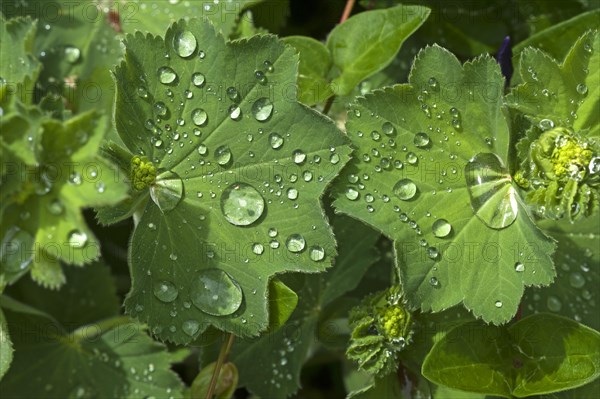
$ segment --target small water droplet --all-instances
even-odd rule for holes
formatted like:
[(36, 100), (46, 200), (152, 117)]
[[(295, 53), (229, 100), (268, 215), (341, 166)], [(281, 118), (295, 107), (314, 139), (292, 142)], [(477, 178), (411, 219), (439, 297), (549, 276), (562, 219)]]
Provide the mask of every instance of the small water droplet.
[(205, 81), (205, 77), (202, 73), (198, 73), (198, 72), (193, 74), (191, 79), (193, 84), (197, 87), (200, 88), (204, 85)]
[(562, 303), (559, 298), (556, 297), (551, 295), (547, 298), (547, 302), (546, 304), (548, 309), (553, 312), (560, 312), (562, 308)]
[(66, 61), (72, 64), (76, 63), (80, 59), (81, 55), (81, 53), (80, 49), (74, 46), (69, 45), (64, 47), (64, 56)]
[(273, 149), (277, 149), (281, 148), (284, 143), (284, 140), (282, 136), (281, 136), (277, 133), (271, 133), (269, 136), (269, 140), (270, 144)]
[(219, 165), (224, 166), (228, 165), (232, 160), (232, 154), (228, 146), (224, 145), (222, 145), (217, 148), (214, 153), (215, 159)]
[(586, 281), (584, 276), (580, 273), (578, 272), (574, 272), (570, 274), (569, 281), (570, 285), (574, 288), (582, 288), (585, 284)]
[(581, 83), (579, 84), (578, 84), (576, 88), (577, 92), (581, 95), (586, 95), (588, 91), (588, 86), (582, 83)]
[(324, 259), (325, 255), (325, 250), (320, 246), (312, 246), (309, 250), (309, 255), (312, 261), (320, 261)]
[(416, 134), (415, 134), (413, 142), (414, 142), (414, 145), (420, 148), (424, 148), (428, 146), (430, 143), (430, 139), (429, 137), (426, 133), (420, 132)]
[(432, 227), (433, 233), (436, 237), (441, 238), (447, 237), (450, 233), (452, 229), (452, 227), (450, 223), (445, 219), (438, 219), (433, 223)]
[(352, 187), (348, 187), (347, 189), (346, 187), (345, 195), (348, 199), (353, 201), (359, 198), (359, 192), (353, 188)]
[(85, 246), (88, 240), (88, 237), (86, 233), (76, 229), (71, 231), (70, 231), (67, 237), (68, 243), (71, 247), (76, 248), (81, 248)]
[(522, 272), (526, 269), (525, 268), (524, 264), (520, 262), (516, 262), (515, 265), (515, 271), (518, 272)]
[(198, 109), (193, 110), (191, 116), (192, 114), (192, 120), (195, 125), (200, 126), (204, 126), (207, 122), (208, 118), (208, 114), (205, 110), (201, 108), (196, 108)]
[(294, 162), (294, 163), (299, 164), (303, 163), (306, 159), (306, 154), (301, 150), (295, 150), (292, 154), (292, 158)]
[(192, 337), (196, 335), (199, 330), (200, 326), (199, 322), (195, 320), (187, 320), (182, 323), (182, 331), (186, 334)]
[(500, 308), (504, 305), (503, 304), (502, 301), (498, 300), (496, 301), (495, 302), (495, 307)]
[(304, 250), (306, 244), (305, 240), (303, 236), (299, 234), (293, 234), (288, 237), (286, 241), (286, 245), (287, 249), (291, 252), (297, 253), (302, 251), (303, 250)]
[(157, 72), (158, 74), (159, 81), (164, 84), (169, 84), (173, 83), (176, 79), (177, 75), (173, 69), (169, 67), (165, 66), (164, 67), (160, 67)]
[(267, 120), (271, 117), (274, 107), (272, 102), (266, 97), (262, 97), (255, 101), (252, 106), (252, 113), (256, 120), (262, 122)]
[(154, 295), (161, 301), (166, 303), (173, 302), (177, 298), (178, 294), (178, 290), (172, 282), (167, 281), (159, 281), (154, 284), (153, 291)]
[(262, 255), (264, 252), (264, 247), (262, 244), (258, 243), (254, 243), (252, 246), (252, 251), (257, 255)]

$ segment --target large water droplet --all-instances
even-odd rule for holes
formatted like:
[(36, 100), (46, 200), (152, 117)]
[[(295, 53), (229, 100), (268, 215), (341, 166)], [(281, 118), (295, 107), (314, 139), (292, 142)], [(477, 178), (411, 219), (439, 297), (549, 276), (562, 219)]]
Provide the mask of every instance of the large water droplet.
[(192, 303), (200, 310), (208, 314), (216, 316), (224, 316), (229, 315), (238, 310), (241, 305), (243, 297), (242, 291), (239, 285), (231, 276), (221, 269), (202, 269), (192, 281), (190, 293)]
[(197, 41), (194, 35), (190, 31), (184, 30), (175, 36), (173, 45), (175, 50), (180, 57), (185, 58), (191, 56), (194, 52), (197, 46)]
[(224, 145), (220, 146), (215, 150), (214, 155), (216, 160), (219, 165), (224, 166), (228, 165), (232, 160), (232, 154), (228, 146)]
[(158, 175), (155, 182), (150, 189), (150, 194), (152, 199), (162, 212), (170, 211), (178, 205), (183, 196), (183, 183), (180, 177), (175, 173), (171, 171), (165, 171)]
[(272, 102), (266, 97), (262, 97), (255, 101), (252, 107), (252, 113), (257, 121), (265, 121), (269, 119), (272, 114), (274, 106)]
[(311, 259), (312, 260), (317, 262), (323, 260), (325, 256), (325, 251), (322, 247), (318, 246), (312, 246), (309, 250), (309, 255)]
[(286, 246), (289, 251), (295, 253), (300, 252), (304, 249), (306, 244), (305, 240), (302, 235), (298, 234), (292, 234), (287, 238), (286, 242)]
[(241, 226), (250, 225), (260, 218), (264, 210), (264, 200), (260, 193), (253, 187), (244, 183), (234, 183), (224, 190), (221, 199), (221, 209), (227, 221), (234, 225)]
[(411, 179), (406, 178), (400, 180), (394, 185), (393, 190), (394, 194), (401, 200), (410, 200), (416, 195), (417, 191), (417, 187)]
[(192, 120), (195, 125), (199, 126), (203, 126), (207, 123), (208, 115), (204, 109), (198, 108), (194, 110), (193, 110), (191, 116), (192, 114)]
[(447, 220), (443, 219), (438, 219), (433, 223), (432, 227), (433, 233), (436, 237), (441, 238), (443, 238), (449, 235), (452, 229), (451, 225)]
[(170, 84), (174, 82), (176, 80), (177, 76), (175, 72), (172, 68), (168, 67), (164, 66), (166, 67), (160, 67), (157, 72), (158, 74), (159, 81), (164, 84)]
[(345, 196), (350, 200), (354, 201), (354, 200), (358, 199), (359, 195), (359, 192), (353, 188), (352, 187), (348, 187), (345, 192)]
[(174, 301), (178, 295), (178, 290), (175, 285), (171, 282), (162, 280), (164, 281), (159, 281), (154, 284), (153, 291), (154, 295), (161, 301), (167, 303)]
[(467, 186), (470, 196), (472, 208), (476, 216), (488, 226), (495, 229), (502, 229), (511, 225), (516, 219), (518, 211), (517, 194), (511, 183), (511, 178), (501, 160), (497, 155), (490, 153), (478, 153), (465, 167), (465, 174)]
[(426, 133), (420, 132), (414, 135), (414, 145), (420, 148), (424, 148), (428, 146), (430, 142), (430, 138), (429, 137)]

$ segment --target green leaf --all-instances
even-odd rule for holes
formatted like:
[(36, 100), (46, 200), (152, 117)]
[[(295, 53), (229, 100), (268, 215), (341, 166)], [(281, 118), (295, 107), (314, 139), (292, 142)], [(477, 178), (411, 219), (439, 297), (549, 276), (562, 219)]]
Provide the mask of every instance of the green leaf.
[(523, 397), (560, 391), (581, 386), (594, 380), (600, 375), (600, 333), (569, 319), (549, 314), (536, 314), (523, 319), (508, 327), (488, 327), (479, 322), (474, 322), (457, 327), (436, 344), (424, 362), (422, 372), (425, 377), (436, 383), (471, 392), (477, 392), (505, 397)]
[(33, 48), (33, 40), (36, 31), (34, 22), (29, 18), (18, 18), (7, 20), (0, 14), (0, 85), (11, 85), (15, 86), (23, 83), (27, 80), (31, 82), (35, 81), (40, 69), (40, 64), (32, 54)]
[(64, 277), (59, 261), (77, 265), (89, 263), (99, 256), (98, 243), (84, 221), (81, 208), (113, 204), (125, 198), (127, 188), (111, 165), (96, 154), (105, 129), (106, 119), (94, 112), (88, 112), (62, 122), (43, 116), (38, 108), (18, 105), (9, 110), (0, 123), (3, 137), (14, 135), (22, 139), (11, 142), (34, 156), (21, 156), (24, 163), (12, 164), (10, 178), (20, 181), (22, 189), (6, 200), (2, 208), (0, 234), (2, 244), (0, 266), (0, 285), (13, 282), (29, 270), (33, 279), (44, 286), (56, 288), (64, 283)]
[(330, 53), (327, 47), (322, 43), (314, 39), (303, 36), (291, 36), (283, 39), (285, 43), (292, 45), (297, 50), (300, 59), (298, 79), (298, 90), (299, 88), (298, 100), (308, 105), (313, 105), (324, 101), (332, 95), (333, 93), (328, 80), (328, 75), (333, 65)]
[[(318, 272), (327, 269), (336, 253), (333, 236), (323, 215), (319, 200), (325, 188), (349, 158), (350, 146), (330, 120), (291, 99), (284, 85), (296, 80), (297, 59), (292, 48), (285, 46), (273, 36), (260, 36), (227, 44), (210, 24), (193, 20), (176, 23), (167, 32), (166, 39), (138, 34), (127, 38), (126, 60), (115, 70), (117, 88), (116, 121), (118, 132), (132, 154), (145, 154), (147, 161), (138, 172), (158, 169), (158, 176), (143, 193), (152, 197), (145, 208), (133, 235), (130, 256), (133, 287), (125, 302), (128, 313), (150, 325), (159, 337), (179, 343), (189, 342), (209, 325), (244, 336), (256, 335), (268, 326), (268, 285), (270, 277), (287, 271)], [(203, 284), (208, 284), (214, 292), (207, 297)], [(167, 54), (169, 58), (153, 56), (157, 52)]]
[(96, 262), (83, 268), (67, 267), (64, 272), (68, 285), (56, 291), (45, 290), (30, 279), (22, 279), (16, 284), (7, 289), (6, 294), (12, 298), (35, 308), (39, 311), (49, 314), (67, 330), (71, 331), (82, 325), (90, 324), (96, 321), (109, 318), (119, 314), (120, 308), (120, 303), (115, 291), (114, 283), (109, 267), (101, 262)]
[(597, 28), (600, 15), (600, 10), (596, 10), (585, 12), (534, 34), (514, 46), (513, 51), (513, 65), (520, 65), (521, 52), (529, 47), (533, 47), (541, 49), (556, 59), (562, 59), (569, 50), (575, 41), (588, 30)]
[[(253, 393), (262, 397), (286, 397), (297, 391), (300, 386), (300, 371), (316, 345), (315, 338), (327, 345), (339, 331), (334, 319), (325, 320), (324, 315), (335, 313), (341, 304), (335, 300), (356, 287), (371, 264), (377, 260), (377, 254), (372, 247), (380, 236), (365, 225), (341, 216), (334, 221), (334, 230), (340, 242), (339, 254), (335, 266), (322, 275), (311, 275), (305, 277), (298, 292), (299, 303), (287, 323), (277, 330), (269, 332), (258, 340), (237, 340), (233, 346), (230, 360), (237, 365), (240, 373), (240, 385), (246, 387)], [(256, 358), (260, 359), (266, 367), (256, 367)], [(355, 243), (350, 237), (360, 236), (361, 240)], [(294, 286), (299, 285), (296, 278)]]
[(556, 221), (548, 219), (539, 221), (538, 225), (549, 235), (558, 241), (558, 247), (553, 259), (557, 267), (557, 278), (553, 284), (543, 289), (533, 288), (527, 291), (524, 297), (522, 308), (524, 316), (538, 312), (557, 312), (562, 315), (572, 318), (594, 329), (600, 329), (600, 320), (598, 316), (597, 305), (600, 299), (597, 288), (600, 283), (600, 272), (597, 266), (600, 262), (600, 227), (598, 223), (598, 213), (576, 223), (572, 223), (567, 220)]
[(13, 353), (14, 351), (12, 342), (9, 333), (4, 314), (0, 307), (0, 381), (7, 372), (13, 359)]
[(405, 6), (402, 5), (388, 9), (359, 13), (333, 29), (327, 40), (327, 46), (331, 54), (332, 59), (339, 75), (332, 81), (332, 87), (337, 95), (347, 95), (362, 81), (382, 69), (392, 61), (405, 40), (419, 28), (429, 15), (430, 9), (420, 6)]
[(594, 165), (600, 161), (600, 147), (597, 142), (600, 137), (600, 119), (596, 110), (600, 107), (600, 34), (596, 31), (590, 31), (579, 38), (565, 57), (564, 62), (560, 64), (541, 50), (529, 48), (522, 52), (519, 69), (523, 83), (512, 90), (507, 100), (518, 115), (524, 116), (532, 125), (517, 145), (517, 153), (520, 163), (521, 186), (528, 189), (527, 200), (534, 205), (542, 216), (556, 218), (566, 215), (571, 219), (587, 218), (597, 207), (600, 194), (600, 176)]
[(269, 326), (276, 329), (285, 324), (293, 312), (298, 302), (298, 296), (293, 290), (277, 279), (272, 279), (270, 283), (269, 292)]
[[(69, 267), (67, 274), (70, 284), (57, 293), (50, 293), (26, 281), (22, 281), (10, 288), (8, 293), (26, 302), (21, 302), (6, 296), (0, 297), (0, 302), (5, 312), (15, 349), (14, 360), (0, 387), (3, 396), (25, 398), (109, 397), (137, 398), (149, 396), (181, 398), (181, 383), (176, 374), (170, 370), (171, 356), (162, 344), (153, 341), (144, 331), (145, 327), (119, 315), (119, 302), (109, 268), (100, 263), (82, 269)], [(38, 309), (24, 303), (36, 304)]]
[[(476, 316), (495, 323), (507, 322), (515, 314), (525, 286), (549, 284), (555, 275), (550, 257), (555, 246), (533, 223), (513, 184), (505, 167), (509, 146), (508, 125), (504, 115), (502, 91), (504, 84), (498, 65), (490, 56), (483, 56), (463, 65), (445, 49), (435, 46), (423, 49), (416, 59), (407, 85), (398, 85), (361, 98), (350, 109), (347, 131), (356, 148), (356, 157), (343, 172), (334, 186), (336, 208), (375, 227), (394, 240), (401, 281), (409, 303), (426, 311), (440, 311), (462, 302)], [(515, 270), (518, 262), (528, 265), (524, 274)], [(488, 183), (479, 185), (477, 178), (486, 174)]]

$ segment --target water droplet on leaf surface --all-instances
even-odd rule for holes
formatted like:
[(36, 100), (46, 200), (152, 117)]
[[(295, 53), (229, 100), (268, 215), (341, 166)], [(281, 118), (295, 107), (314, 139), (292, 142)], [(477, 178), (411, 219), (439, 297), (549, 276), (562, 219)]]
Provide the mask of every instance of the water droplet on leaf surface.
[(436, 237), (441, 238), (447, 237), (450, 233), (452, 229), (452, 227), (450, 223), (445, 219), (438, 219), (433, 223), (432, 227), (433, 233)]
[(264, 210), (264, 200), (260, 193), (253, 187), (244, 183), (234, 183), (224, 190), (221, 197), (221, 210), (226, 220), (232, 224), (238, 226), (246, 226), (252, 224), (260, 218)]
[(159, 281), (154, 284), (153, 291), (154, 295), (161, 301), (167, 303), (174, 301), (178, 295), (178, 290), (172, 282), (166, 281)]
[(517, 194), (511, 183), (511, 178), (499, 157), (491, 153), (478, 153), (465, 167), (465, 174), (468, 191), (470, 195), (471, 206), (476, 216), (488, 226), (495, 229), (502, 229), (508, 227), (516, 220), (518, 211)]
[(192, 281), (190, 293), (192, 303), (200, 310), (208, 314), (216, 316), (224, 316), (229, 315), (238, 310), (241, 305), (243, 297), (242, 290), (237, 282), (227, 273), (220, 269), (202, 269)]
[(266, 97), (262, 97), (255, 101), (252, 107), (252, 113), (256, 120), (262, 122), (267, 120), (271, 117), (274, 107), (272, 102)]
[(165, 171), (158, 175), (155, 182), (150, 188), (150, 194), (152, 199), (161, 210), (163, 212), (169, 211), (175, 208), (181, 200), (183, 196), (183, 183), (180, 177), (175, 172), (169, 171)]
[(163, 66), (165, 67), (160, 67), (157, 72), (158, 74), (159, 81), (164, 84), (169, 84), (173, 83), (176, 79), (177, 75), (173, 69), (169, 67)]
[(393, 189), (394, 194), (401, 200), (410, 200), (416, 195), (417, 191), (417, 187), (413, 181), (407, 178), (399, 180), (394, 186)]
[(286, 246), (289, 251), (295, 253), (300, 252), (304, 249), (306, 244), (305, 240), (303, 236), (299, 234), (292, 234), (287, 238), (286, 242)]
[(185, 58), (191, 56), (194, 52), (197, 46), (197, 42), (196, 38), (190, 31), (184, 30), (175, 36), (173, 45), (175, 50), (180, 57)]

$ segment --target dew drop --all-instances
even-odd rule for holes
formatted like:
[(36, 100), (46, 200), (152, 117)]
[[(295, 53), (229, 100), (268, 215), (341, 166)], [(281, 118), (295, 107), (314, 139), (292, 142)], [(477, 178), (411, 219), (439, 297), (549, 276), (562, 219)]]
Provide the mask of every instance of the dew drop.
[(417, 187), (413, 181), (407, 178), (399, 180), (394, 186), (393, 189), (394, 194), (401, 200), (410, 200), (416, 195), (417, 191)]
[(548, 309), (553, 312), (560, 312), (562, 308), (562, 303), (559, 298), (558, 298), (554, 296), (550, 296), (547, 298), (547, 302), (546, 304)]
[(208, 117), (208, 115), (205, 110), (201, 108), (196, 108), (198, 109), (193, 110), (191, 115), (193, 123), (198, 126), (203, 126), (207, 123)]
[(198, 73), (198, 72), (193, 74), (191, 79), (193, 84), (197, 87), (200, 88), (204, 85), (205, 81), (205, 77), (202, 73)]
[(211, 269), (202, 269), (192, 281), (190, 291), (192, 303), (200, 310), (208, 314), (216, 316), (224, 316), (229, 315), (238, 310), (241, 305), (243, 297), (242, 291), (239, 285), (229, 274), (222, 270), (211, 268)]
[(501, 308), (503, 305), (502, 301), (498, 300), (495, 303), (495, 307), (497, 308)]
[(70, 232), (67, 236), (67, 240), (69, 245), (74, 248), (81, 248), (85, 246), (88, 240), (88, 237), (86, 233), (76, 229)]
[(253, 187), (244, 183), (234, 183), (224, 190), (222, 194), (220, 203), (222, 212), (226, 220), (230, 223), (237, 226), (246, 226), (252, 224), (260, 218), (264, 210), (264, 200), (260, 193)]
[(350, 200), (354, 201), (354, 200), (358, 199), (359, 195), (359, 192), (353, 188), (352, 187), (348, 187), (345, 192), (345, 196)]
[(177, 298), (178, 294), (178, 290), (172, 282), (166, 281), (163, 280), (155, 283), (153, 287), (153, 292), (156, 298), (163, 302), (167, 303), (172, 302)]
[(577, 92), (581, 95), (586, 95), (588, 91), (588, 87), (584, 84), (580, 83), (582, 84), (578, 84), (576, 88)]
[(429, 281), (430, 285), (434, 287), (438, 287), (439, 285), (439, 280), (435, 277), (431, 277)]
[(271, 146), (273, 149), (277, 149), (281, 148), (284, 143), (284, 140), (282, 136), (281, 136), (277, 133), (271, 133), (269, 136), (269, 142)]
[(255, 101), (252, 107), (252, 113), (256, 120), (262, 122), (267, 120), (271, 117), (274, 107), (272, 102), (266, 97), (262, 97)]
[(325, 256), (325, 251), (322, 247), (318, 246), (313, 246), (309, 249), (309, 253), (310, 259), (317, 262), (323, 260)]
[(433, 233), (436, 237), (441, 238), (447, 237), (450, 233), (452, 229), (452, 227), (450, 223), (445, 219), (438, 219), (433, 223), (432, 227)]
[(190, 31), (184, 30), (175, 36), (173, 45), (175, 50), (180, 57), (185, 58), (190, 57), (195, 51), (197, 46), (197, 42), (196, 38)]
[(180, 177), (175, 172), (169, 171), (165, 171), (158, 175), (154, 184), (150, 188), (150, 194), (153, 201), (163, 213), (174, 209), (179, 203), (183, 197), (183, 183)]
[(297, 189), (293, 188), (289, 188), (291, 189), (288, 189), (287, 194), (288, 199), (292, 200), (296, 200), (297, 199), (299, 194)]
[(541, 130), (546, 131), (551, 129), (554, 128), (555, 125), (553, 121), (549, 119), (541, 119), (538, 125)]
[(182, 323), (182, 331), (186, 334), (192, 337), (196, 335), (199, 330), (200, 326), (199, 322), (195, 320), (187, 320)]
[(499, 157), (491, 153), (479, 153), (469, 161), (465, 167), (465, 174), (467, 186), (470, 196), (471, 206), (476, 216), (488, 226), (495, 229), (502, 229), (508, 227), (516, 220), (518, 211), (517, 194), (511, 183), (511, 178)]
[(214, 153), (215, 159), (219, 165), (223, 166), (227, 166), (232, 160), (232, 154), (228, 146), (224, 145), (222, 145), (217, 148)]
[(292, 158), (294, 162), (294, 163), (299, 164), (303, 163), (306, 159), (306, 154), (301, 150), (295, 150), (292, 154)]
[(413, 152), (408, 152), (406, 155), (406, 160), (409, 164), (414, 165), (416, 165), (418, 161), (418, 159), (417, 155)]
[(64, 211), (64, 206), (60, 200), (58, 199), (54, 199), (47, 204), (47, 208), (50, 214), (57, 216), (61, 215)]
[(584, 276), (581, 273), (577, 272), (572, 272), (569, 277), (569, 281), (570, 285), (574, 288), (582, 288), (585, 284), (586, 281)]
[(306, 244), (305, 240), (302, 235), (298, 234), (293, 234), (288, 237), (286, 241), (286, 245), (287, 249), (291, 252), (297, 253), (302, 251), (303, 250), (304, 250)]
[(80, 59), (81, 55), (81, 53), (80, 49), (74, 46), (67, 45), (64, 49), (64, 56), (66, 61), (72, 64), (76, 63)]
[(430, 142), (430, 138), (429, 137), (426, 133), (420, 132), (416, 134), (415, 134), (413, 142), (414, 142), (414, 145), (420, 148), (424, 148), (428, 146)]
[(164, 84), (169, 84), (173, 83), (176, 79), (177, 75), (173, 69), (169, 67), (163, 66), (165, 67), (160, 67), (157, 72), (158, 74), (159, 81)]
[(522, 272), (526, 269), (525, 268), (524, 264), (520, 262), (516, 262), (515, 265), (515, 271), (518, 272)]
[(386, 135), (391, 136), (395, 134), (396, 132), (396, 130), (394, 126), (389, 122), (385, 122), (382, 126), (382, 130)]
[(264, 247), (262, 244), (258, 243), (254, 243), (252, 246), (252, 250), (254, 254), (258, 255), (262, 255), (264, 252)]

